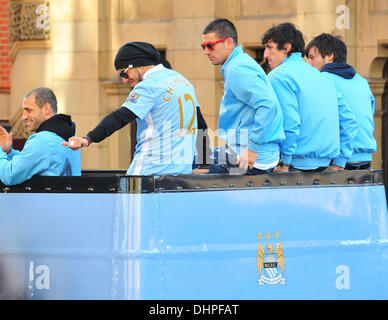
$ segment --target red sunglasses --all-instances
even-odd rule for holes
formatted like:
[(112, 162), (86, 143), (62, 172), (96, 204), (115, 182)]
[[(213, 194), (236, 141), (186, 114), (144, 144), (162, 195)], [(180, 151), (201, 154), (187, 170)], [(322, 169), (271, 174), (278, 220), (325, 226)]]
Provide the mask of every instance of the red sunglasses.
[(204, 51), (206, 47), (207, 48), (210, 50), (214, 50), (214, 45), (221, 42), (225, 41), (225, 40), (229, 38), (224, 38), (213, 42), (203, 43), (202, 42), (201, 46)]

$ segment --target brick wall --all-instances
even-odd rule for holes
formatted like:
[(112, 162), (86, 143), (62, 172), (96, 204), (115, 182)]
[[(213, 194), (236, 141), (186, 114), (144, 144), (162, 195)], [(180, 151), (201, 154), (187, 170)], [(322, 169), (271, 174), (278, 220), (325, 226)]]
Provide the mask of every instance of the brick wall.
[(10, 57), (9, 50), (9, 24), (8, 9), (10, 0), (0, 0), (0, 93), (5, 93), (10, 92), (10, 76), (12, 64)]

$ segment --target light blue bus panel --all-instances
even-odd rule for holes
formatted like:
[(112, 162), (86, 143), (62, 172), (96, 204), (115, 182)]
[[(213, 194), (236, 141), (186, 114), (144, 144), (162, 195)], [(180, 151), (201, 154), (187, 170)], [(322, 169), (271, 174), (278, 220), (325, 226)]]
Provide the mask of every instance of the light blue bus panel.
[(0, 295), (28, 299), (210, 299), (214, 300), (265, 299), (388, 299), (388, 231), (386, 198), (381, 171), (350, 171), (344, 172), (270, 174), (261, 176), (200, 175), (194, 176), (127, 177), (119, 173), (87, 173), (80, 177), (36, 177), (21, 185), (8, 187), (1, 184), (0, 205), (0, 272), (4, 278)]

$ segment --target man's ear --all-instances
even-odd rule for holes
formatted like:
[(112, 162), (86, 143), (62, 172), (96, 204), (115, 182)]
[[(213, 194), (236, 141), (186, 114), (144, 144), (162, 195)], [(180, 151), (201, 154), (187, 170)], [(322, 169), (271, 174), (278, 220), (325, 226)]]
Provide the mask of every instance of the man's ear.
[(236, 46), (233, 39), (232, 38), (228, 38), (226, 41), (229, 49), (232, 49)]
[(292, 47), (291, 43), (285, 43), (284, 46), (285, 49), (287, 54), (289, 53), (292, 48)]
[(44, 104), (42, 108), (43, 109), (43, 113), (46, 115), (50, 115), (53, 114), (52, 108), (50, 102), (49, 104), (48, 102)]
[(325, 56), (325, 61), (328, 63), (333, 63), (334, 61), (334, 53), (330, 53)]

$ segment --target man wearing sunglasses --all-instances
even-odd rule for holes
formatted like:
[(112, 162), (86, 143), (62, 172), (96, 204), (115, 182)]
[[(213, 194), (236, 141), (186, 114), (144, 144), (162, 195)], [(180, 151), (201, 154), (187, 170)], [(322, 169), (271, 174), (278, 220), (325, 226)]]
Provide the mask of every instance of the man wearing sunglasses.
[(221, 102), (219, 114), (218, 134), (227, 144), (223, 147), (215, 150), (215, 163), (210, 165), (209, 173), (250, 174), (261, 174), (271, 172), (279, 162), (279, 145), (285, 138), (282, 124), (283, 118), (280, 106), (276, 96), (261, 66), (238, 46), (236, 29), (232, 22), (226, 19), (216, 19), (206, 26), (202, 35), (203, 42), (201, 46), (205, 54), (213, 65), (222, 65), (221, 71), (224, 78), (224, 94)]
[(198, 103), (194, 88), (189, 81), (177, 72), (167, 68), (160, 64), (160, 55), (153, 45), (145, 42), (128, 42), (118, 50), (114, 62), (115, 68), (124, 81), (132, 87), (132, 91), (122, 106), (107, 116), (91, 131), (83, 138), (72, 137), (64, 144), (73, 149), (89, 146), (93, 142), (100, 142), (132, 121), (137, 120), (137, 142), (134, 158), (127, 172), (128, 175), (167, 175), (190, 174), (192, 170), (197, 132), (197, 111)]

